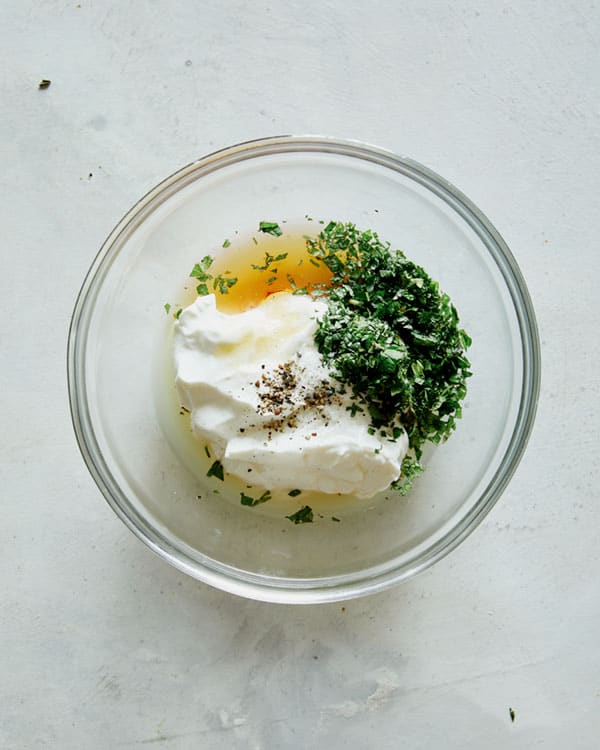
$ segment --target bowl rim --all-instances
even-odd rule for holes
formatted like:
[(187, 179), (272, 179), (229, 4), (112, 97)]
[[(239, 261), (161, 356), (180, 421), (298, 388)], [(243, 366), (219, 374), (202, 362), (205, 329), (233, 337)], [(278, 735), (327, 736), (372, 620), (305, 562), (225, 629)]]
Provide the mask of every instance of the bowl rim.
[[(277, 603), (321, 603), (338, 601), (372, 594), (404, 581), (425, 570), (451, 552), (481, 523), (498, 500), (514, 473), (523, 455), (534, 423), (539, 395), (541, 363), (539, 336), (533, 305), (523, 277), (514, 257), (500, 234), (479, 208), (450, 182), (417, 161), (360, 141), (320, 135), (280, 135), (245, 141), (210, 153), (184, 166), (161, 181), (136, 202), (111, 231), (93, 260), (78, 294), (69, 326), (67, 353), (67, 382), (72, 424), (80, 452), (96, 484), (115, 513), (136, 536), (158, 555), (186, 574), (222, 590), (248, 598)], [(497, 470), (480, 496), (463, 518), (414, 559), (395, 567), (387, 566), (377, 572), (367, 569), (344, 575), (309, 579), (268, 577), (241, 570), (206, 557), (203, 564), (172, 544), (130, 505), (112, 475), (96, 442), (88, 409), (84, 369), (87, 327), (96, 295), (111, 264), (111, 251), (122, 233), (134, 231), (155, 208), (188, 183), (225, 166), (261, 156), (297, 152), (316, 152), (348, 156), (375, 163), (406, 175), (430, 190), (449, 204), (484, 242), (508, 289), (517, 319), (523, 360), (519, 409), (512, 435)]]

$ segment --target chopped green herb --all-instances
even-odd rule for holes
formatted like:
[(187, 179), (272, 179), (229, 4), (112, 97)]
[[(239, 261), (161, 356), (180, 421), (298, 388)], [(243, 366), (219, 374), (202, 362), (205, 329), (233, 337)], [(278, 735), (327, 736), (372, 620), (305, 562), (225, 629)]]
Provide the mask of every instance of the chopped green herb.
[(209, 477), (214, 476), (224, 482), (224, 472), (223, 467), (220, 461), (216, 460), (211, 466), (208, 471), (206, 476)]
[(306, 287), (298, 287), (295, 282), (292, 276), (288, 272), (287, 277), (288, 281), (292, 290), (292, 294), (297, 295), (305, 295), (309, 293)]
[(248, 495), (242, 492), (240, 493), (241, 497), (240, 504), (252, 507), (261, 504), (270, 500), (272, 496), (270, 491), (266, 490), (260, 497), (255, 499)]
[(512, 723), (513, 722), (514, 724), (516, 714), (512, 707), (509, 707), (509, 715)]
[(277, 222), (264, 221), (259, 222), (259, 231), (273, 236), (278, 237), (282, 235), (282, 231), (279, 226)]
[(171, 308), (171, 306), (169, 303), (165, 303), (164, 306), (164, 307), (166, 314), (168, 314)]
[(47, 79), (43, 79), (39, 82), (38, 87), (40, 90), (44, 90), (49, 88), (51, 84), (51, 80)]
[(263, 265), (255, 264), (251, 264), (251, 268), (255, 270), (262, 271), (269, 269), (271, 270), (271, 273), (277, 273), (277, 268), (271, 268), (271, 264), (278, 261), (283, 260), (288, 257), (288, 253), (283, 253), (276, 256), (271, 255), (269, 252), (265, 252), (265, 261)]
[(460, 405), (466, 394), (466, 379), (471, 375), (465, 351), (471, 340), (458, 326), (458, 315), (448, 296), (440, 292), (437, 283), (400, 251), (394, 251), (372, 231), (361, 231), (352, 224), (330, 221), (316, 238), (307, 240), (308, 252), (332, 271), (326, 312), (319, 321), (315, 339), (318, 349), (339, 380), (351, 386), (355, 397), (368, 406), (373, 428), (387, 428), (394, 441), (406, 430), (414, 457), (403, 462), (404, 475), (398, 488), (402, 491), (419, 470), (423, 443), (427, 440), (438, 442), (447, 438), (454, 429), (461, 412)]
[(350, 411), (350, 415), (353, 419), (355, 417), (357, 413), (364, 413), (364, 410), (357, 404), (358, 403), (352, 402), (350, 406), (346, 407), (346, 411)]
[(251, 264), (251, 268), (254, 270), (263, 271), (267, 270), (271, 264), (274, 260), (274, 256), (265, 251), (265, 262), (263, 265), (255, 264)]
[(417, 476), (423, 471), (423, 467), (415, 457), (409, 454), (402, 461), (400, 477), (396, 481), (391, 484), (391, 488), (398, 491), (401, 496), (405, 496), (412, 486), (413, 480)]
[(266, 284), (269, 285), (270, 285), (277, 280), (277, 276), (273, 276), (268, 279), (267, 278)]
[(227, 248), (230, 247), (231, 243), (229, 239), (225, 239), (222, 245), (223, 248)]
[(313, 512), (309, 505), (305, 505), (293, 514), (287, 516), (285, 517), (295, 524), (313, 522)]
[(334, 516), (333, 517), (332, 515), (331, 520), (335, 522), (340, 522), (340, 519)]
[(195, 264), (190, 274), (190, 277), (198, 279), (200, 282), (196, 288), (197, 294), (200, 296), (205, 296), (209, 294), (207, 282), (213, 279), (212, 275), (208, 273), (208, 270), (212, 264), (213, 260), (210, 256), (204, 256), (200, 262)]
[(219, 275), (213, 278), (213, 288), (215, 291), (218, 287), (220, 294), (228, 294), (229, 289), (236, 284), (238, 280), (236, 277), (228, 278), (223, 275)]
[(178, 319), (179, 319), (180, 316), (183, 310), (182, 311), (182, 307), (181, 309), (180, 307), (174, 315), (175, 318)]
[(293, 489), (287, 494), (291, 497), (295, 497), (302, 493), (300, 489)]
[(209, 449), (207, 445), (205, 445), (204, 448), (204, 450), (208, 458), (212, 457), (211, 456)]
[(207, 272), (213, 262), (213, 260), (209, 255), (204, 256), (200, 262), (195, 264), (189, 276), (204, 281), (213, 277), (207, 274)]

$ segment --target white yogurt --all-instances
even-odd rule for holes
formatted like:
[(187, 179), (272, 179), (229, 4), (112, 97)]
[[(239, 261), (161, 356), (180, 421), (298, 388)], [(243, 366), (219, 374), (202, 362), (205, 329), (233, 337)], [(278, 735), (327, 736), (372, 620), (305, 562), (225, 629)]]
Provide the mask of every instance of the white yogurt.
[(326, 303), (309, 297), (282, 292), (270, 296), (259, 306), (237, 314), (224, 314), (217, 310), (214, 295), (200, 297), (182, 312), (175, 325), (174, 338), (175, 381), (181, 405), (190, 411), (194, 436), (211, 448), (211, 454), (222, 462), (225, 470), (251, 484), (271, 489), (296, 489), (322, 492), (352, 494), (359, 498), (368, 498), (387, 488), (399, 475), (409, 443), (405, 432), (395, 443), (368, 433), (370, 418), (366, 409), (351, 416), (352, 392), (330, 376), (313, 341), (318, 318), (326, 309)]

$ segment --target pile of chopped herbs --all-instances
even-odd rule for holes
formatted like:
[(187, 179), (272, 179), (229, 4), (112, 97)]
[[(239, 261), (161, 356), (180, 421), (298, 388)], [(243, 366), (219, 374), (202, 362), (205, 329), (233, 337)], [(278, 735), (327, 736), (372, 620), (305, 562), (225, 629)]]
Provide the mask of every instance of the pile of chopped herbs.
[(461, 414), (461, 402), (466, 396), (466, 379), (472, 374), (465, 352), (472, 340), (459, 326), (459, 316), (449, 298), (421, 267), (412, 262), (400, 251), (394, 251), (372, 231), (361, 231), (352, 224), (331, 221), (315, 239), (307, 239), (308, 252), (330, 269), (333, 274), (327, 296), (327, 311), (318, 324), (315, 340), (318, 348), (335, 377), (350, 387), (358, 401), (368, 408), (374, 429), (387, 439), (397, 439), (405, 428), (414, 457), (407, 457), (402, 467), (405, 481), (419, 471), (424, 441), (440, 442), (449, 436)]

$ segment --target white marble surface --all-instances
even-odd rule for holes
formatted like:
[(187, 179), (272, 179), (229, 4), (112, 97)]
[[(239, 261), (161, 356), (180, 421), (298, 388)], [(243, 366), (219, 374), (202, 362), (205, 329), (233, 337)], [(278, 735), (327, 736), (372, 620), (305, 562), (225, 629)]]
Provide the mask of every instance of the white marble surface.
[[(288, 2), (179, 1), (71, 2), (3, 2), (0, 12), (2, 109), (0, 115), (2, 436), (0, 452), (1, 522), (0, 747), (5, 748), (240, 748), (517, 748), (597, 748), (600, 725), (600, 529), (598, 436), (600, 168), (600, 8), (590, 0), (539, 2)], [(81, 280), (106, 233), (135, 200), (166, 174), (208, 151), (252, 137), (289, 132), (323, 133), (365, 140), (414, 157), (450, 179), (480, 205), (507, 239), (527, 279), (538, 314), (545, 363), (538, 419), (526, 456), (504, 497), (481, 527), (450, 557), (404, 586), (367, 599), (318, 607), (273, 606), (235, 598), (187, 578), (156, 558), (124, 528), (100, 496), (79, 455), (70, 424), (65, 381), (65, 349), (70, 314)], [(41, 77), (53, 80), (46, 92), (36, 88)]]

